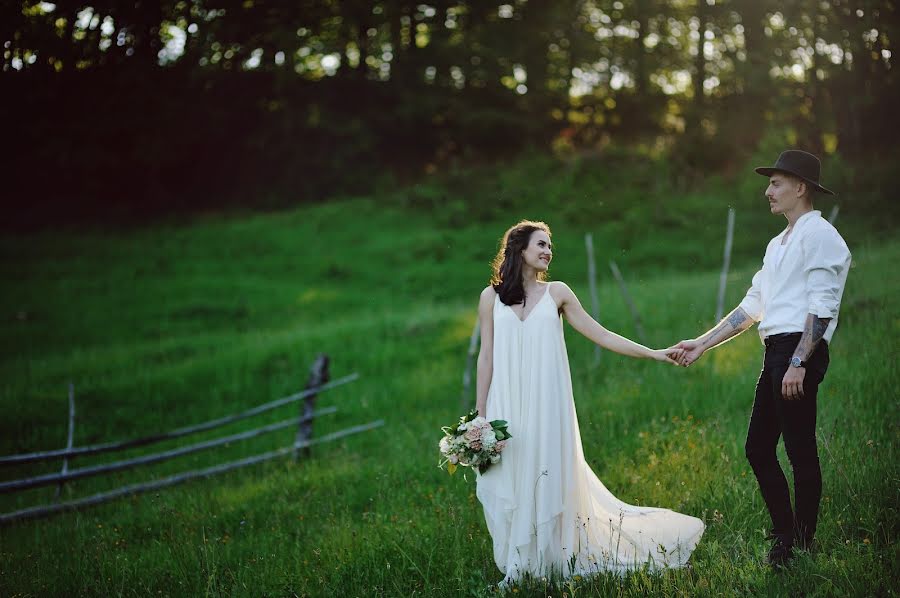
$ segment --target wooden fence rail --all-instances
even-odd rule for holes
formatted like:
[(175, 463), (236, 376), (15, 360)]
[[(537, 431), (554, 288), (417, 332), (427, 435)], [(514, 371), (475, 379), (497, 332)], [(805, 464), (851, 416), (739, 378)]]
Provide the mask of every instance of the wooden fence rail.
[(88, 497), (55, 504), (36, 506), (8, 513), (0, 514), (0, 524), (7, 524), (15, 521), (45, 516), (60, 512), (97, 504), (124, 496), (172, 486), (192, 479), (209, 477), (216, 474), (287, 455), (300, 448), (331, 441), (336, 439), (376, 428), (384, 424), (384, 420), (377, 420), (369, 423), (352, 427), (308, 441), (302, 446), (292, 445), (261, 454), (203, 469), (184, 472), (158, 480), (121, 487), (111, 491), (96, 494)]
[(0, 465), (20, 464), (67, 457), (91, 455), (143, 446), (181, 437), (191, 434), (209, 430), (251, 417), (282, 406), (302, 400), (308, 397), (353, 381), (359, 378), (357, 372), (319, 386), (263, 404), (242, 412), (190, 426), (180, 428), (164, 433), (123, 441), (111, 442), (88, 446), (12, 455), (0, 457)]
[(110, 463), (69, 470), (64, 473), (54, 473), (28, 478), (0, 482), (0, 493), (7, 493), (95, 476), (100, 474), (126, 470), (134, 467), (162, 462), (170, 459), (227, 444), (252, 438), (264, 434), (311, 421), (315, 417), (336, 412), (337, 407), (330, 407), (312, 413), (308, 416), (295, 417), (247, 431), (165, 451)]
[[(0, 465), (21, 464), (63, 458), (64, 464), (62, 472), (0, 482), (0, 493), (16, 492), (58, 483), (57, 493), (63, 483), (70, 481), (155, 463), (239, 441), (245, 440), (292, 426), (298, 427), (296, 439), (291, 445), (276, 450), (198, 470), (183, 472), (163, 479), (126, 486), (79, 499), (55, 504), (36, 506), (0, 515), (0, 524), (33, 517), (37, 517), (99, 503), (126, 495), (164, 487), (199, 477), (204, 477), (293, 453), (295, 458), (309, 454), (309, 447), (381, 426), (385, 421), (379, 420), (341, 430), (316, 439), (311, 438), (313, 421), (316, 417), (335, 412), (337, 407), (314, 410), (315, 397), (321, 392), (357, 379), (356, 373), (328, 383), (328, 355), (318, 355), (311, 368), (306, 388), (301, 392), (257, 406), (239, 413), (159, 434), (130, 440), (72, 448), (72, 433), (74, 426), (74, 398), (71, 384), (69, 395), (69, 437), (67, 449), (12, 455), (0, 458)], [(72, 457), (129, 449), (212, 429), (299, 401), (303, 401), (300, 416), (265, 425), (249, 430), (172, 449), (109, 463), (68, 470), (68, 459)]]

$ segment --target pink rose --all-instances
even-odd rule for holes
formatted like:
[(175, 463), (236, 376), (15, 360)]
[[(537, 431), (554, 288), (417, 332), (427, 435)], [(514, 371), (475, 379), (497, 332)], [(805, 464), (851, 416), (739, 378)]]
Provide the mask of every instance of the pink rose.
[(496, 443), (495, 448), (497, 452), (501, 452), (505, 447), (507, 442), (506, 440), (501, 440)]
[(469, 443), (470, 448), (475, 451), (479, 451), (482, 450), (482, 443), (480, 439), (476, 440), (474, 440)]
[(465, 440), (470, 444), (474, 441), (480, 439), (481, 435), (481, 428), (473, 426), (466, 431), (464, 435)]

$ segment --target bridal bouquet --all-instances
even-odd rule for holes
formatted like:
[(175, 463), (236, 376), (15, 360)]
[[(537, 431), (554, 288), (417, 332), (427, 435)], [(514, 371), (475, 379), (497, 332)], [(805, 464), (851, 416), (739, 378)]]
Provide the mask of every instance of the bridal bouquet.
[(499, 462), (501, 453), (506, 446), (506, 442), (511, 436), (508, 431), (506, 421), (500, 420), (488, 421), (478, 415), (475, 409), (468, 414), (460, 418), (459, 423), (453, 426), (441, 428), (445, 435), (438, 443), (442, 458), (438, 466), (442, 468), (446, 463), (448, 472), (452, 475), (460, 465), (468, 467), (477, 468), (480, 473), (484, 473), (490, 465)]

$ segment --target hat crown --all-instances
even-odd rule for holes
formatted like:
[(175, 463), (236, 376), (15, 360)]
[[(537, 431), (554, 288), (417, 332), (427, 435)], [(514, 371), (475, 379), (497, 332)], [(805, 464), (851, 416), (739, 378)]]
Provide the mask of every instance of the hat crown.
[(814, 155), (804, 151), (798, 150), (785, 150), (780, 155), (774, 167), (776, 169), (785, 171), (799, 176), (810, 181), (818, 184), (821, 170), (821, 165), (819, 159)]

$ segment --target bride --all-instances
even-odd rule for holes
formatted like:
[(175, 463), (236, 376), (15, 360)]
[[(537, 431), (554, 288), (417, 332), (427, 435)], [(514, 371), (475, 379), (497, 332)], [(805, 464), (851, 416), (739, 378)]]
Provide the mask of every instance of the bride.
[(551, 233), (544, 222), (521, 221), (506, 232), (494, 262), (492, 282), (480, 295), (479, 312), (482, 344), (478, 359), (476, 404), (479, 415), (492, 419), (508, 420), (511, 436), (498, 464), (477, 476), (477, 492), (493, 542), (494, 559), (507, 584), (527, 574), (539, 577), (554, 573), (569, 576), (607, 571), (620, 572), (647, 564), (652, 568), (684, 566), (705, 529), (702, 520), (661, 508), (632, 506), (616, 498), (595, 475), (584, 458), (572, 390), (569, 367), (560, 314), (564, 315), (574, 329), (600, 346), (624, 355), (672, 363), (678, 356), (678, 349), (651, 350), (605, 329), (587, 314), (571, 289), (563, 282), (545, 282), (552, 255)]

